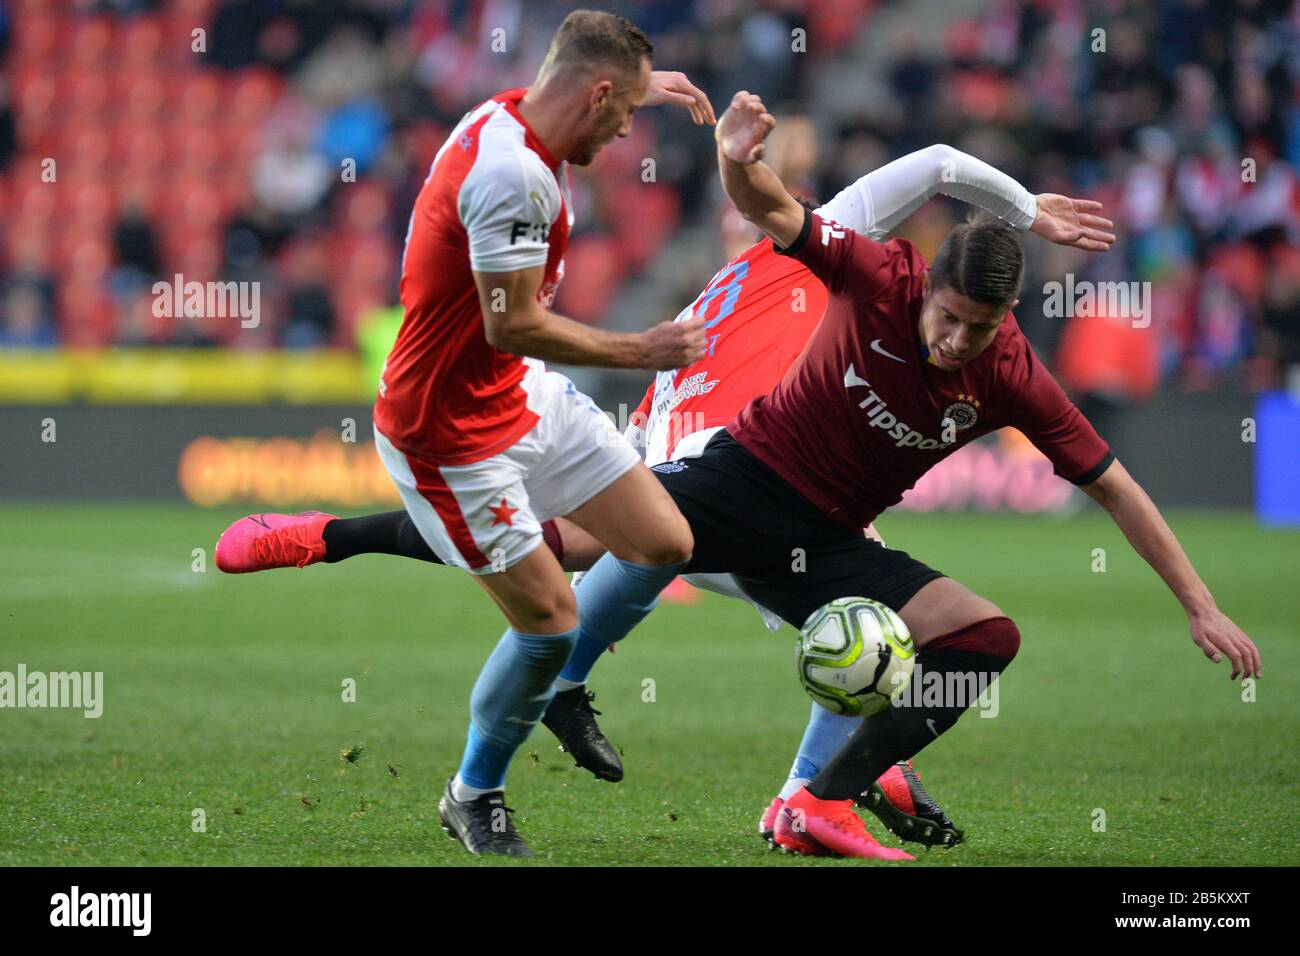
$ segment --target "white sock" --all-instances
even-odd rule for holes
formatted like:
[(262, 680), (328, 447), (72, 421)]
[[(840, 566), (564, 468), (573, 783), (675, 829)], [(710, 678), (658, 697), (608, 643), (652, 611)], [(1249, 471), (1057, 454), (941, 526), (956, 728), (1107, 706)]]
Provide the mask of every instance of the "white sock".
[(796, 792), (810, 783), (810, 778), (789, 778), (779, 793), (779, 798), (783, 801), (788, 801)]
[(469, 802), (483, 795), (494, 791), (472, 787), (464, 783), (458, 772), (451, 781), (450, 790), (452, 799), (460, 803)]
[(559, 677), (557, 677), (554, 684), (557, 693), (564, 692), (584, 686), (585, 681), (577, 681), (577, 682)]

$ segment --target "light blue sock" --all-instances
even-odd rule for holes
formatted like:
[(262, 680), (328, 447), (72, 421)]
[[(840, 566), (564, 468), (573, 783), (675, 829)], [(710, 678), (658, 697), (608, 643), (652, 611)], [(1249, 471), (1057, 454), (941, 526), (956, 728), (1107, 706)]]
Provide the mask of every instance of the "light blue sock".
[(466, 747), (459, 772), (460, 781), (471, 787), (484, 790), (497, 790), (503, 787), (508, 766), (515, 752), (541, 718), (554, 694), (554, 680), (568, 658), (578, 635), (578, 628), (558, 634), (542, 635), (519, 633), (510, 627), (505, 633), (485, 664), (473, 689), (470, 700), (471, 720)]
[(658, 595), (685, 565), (657, 566), (642, 565), (619, 559), (607, 553), (598, 560), (575, 588), (579, 618), (579, 635), (574, 650), (560, 676), (568, 682), (585, 683), (595, 663), (608, 646), (622, 639), (655, 607)]
[(813, 702), (810, 718), (788, 777), (787, 787), (791, 793), (781, 792), (782, 799), (787, 799), (798, 787), (794, 785), (794, 781), (811, 780), (843, 746), (861, 723), (862, 718), (838, 715)]

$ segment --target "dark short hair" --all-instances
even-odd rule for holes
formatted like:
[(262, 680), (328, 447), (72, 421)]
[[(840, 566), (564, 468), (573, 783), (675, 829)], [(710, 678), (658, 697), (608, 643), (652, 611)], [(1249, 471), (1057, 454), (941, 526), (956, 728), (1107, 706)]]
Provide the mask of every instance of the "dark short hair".
[(643, 31), (621, 15), (606, 12), (582, 9), (571, 12), (562, 22), (553, 37), (542, 70), (555, 65), (589, 67), (597, 65), (611, 66), (625, 72), (639, 72), (643, 58), (653, 60), (653, 47)]
[(953, 228), (942, 244), (931, 266), (932, 290), (950, 288), (978, 303), (1007, 306), (1018, 298), (1024, 276), (1024, 251), (1018, 232), (1010, 223), (982, 212)]

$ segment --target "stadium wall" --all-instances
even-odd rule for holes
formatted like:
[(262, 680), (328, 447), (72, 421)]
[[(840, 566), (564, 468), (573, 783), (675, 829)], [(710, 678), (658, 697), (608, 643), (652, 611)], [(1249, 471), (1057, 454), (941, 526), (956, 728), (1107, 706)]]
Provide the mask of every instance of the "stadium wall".
[[(281, 509), (399, 506), (395, 492), (372, 449), (370, 404), (264, 405), (54, 404), (0, 405), (0, 500), (90, 500), (171, 499), (206, 506), (248, 506)], [(1247, 508), (1253, 505), (1255, 444), (1243, 439), (1244, 423), (1255, 414), (1252, 396), (1167, 396), (1135, 408), (1115, 409), (1097, 424), (1120, 458), (1163, 507)], [(1051, 490), (1055, 478), (1041, 474), (1045, 461), (1024, 461), (1023, 451), (1004, 439), (952, 458), (923, 494), (909, 497), (908, 506), (921, 510), (1061, 510), (1069, 505), (1065, 489)]]

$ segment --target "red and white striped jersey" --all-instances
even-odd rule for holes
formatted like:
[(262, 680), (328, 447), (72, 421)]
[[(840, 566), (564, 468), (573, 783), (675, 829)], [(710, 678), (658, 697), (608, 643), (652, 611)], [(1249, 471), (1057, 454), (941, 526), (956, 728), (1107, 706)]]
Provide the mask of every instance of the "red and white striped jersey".
[(647, 465), (698, 454), (717, 427), (728, 425), (752, 398), (770, 391), (793, 364), (822, 317), (829, 299), (825, 286), (798, 261), (777, 254), (770, 240), (761, 239), (717, 273), (697, 299), (677, 316), (675, 322), (698, 316), (706, 319), (706, 355), (686, 368), (658, 373), (632, 417), (631, 439), (637, 446), (644, 445)]
[(382, 373), (374, 415), (377, 428), (400, 450), (438, 464), (455, 465), (483, 460), (510, 446), (537, 423), (523, 382), (527, 365), (539, 362), (493, 348), (488, 342), (473, 272), (506, 273), (545, 265), (539, 300), (548, 307), (563, 276), (563, 259), (572, 223), (571, 196), (567, 164), (556, 160), (523, 119), (516, 108), (526, 89), (502, 91), (464, 116), (438, 151), (411, 215), (402, 262), (400, 297), (406, 316)]

